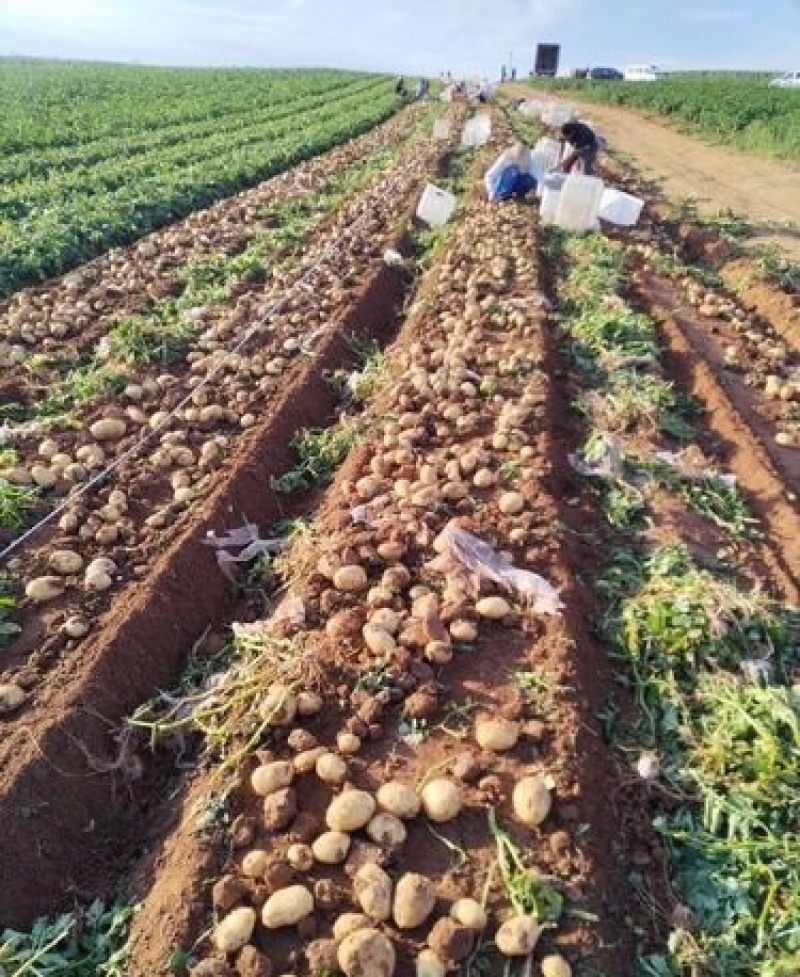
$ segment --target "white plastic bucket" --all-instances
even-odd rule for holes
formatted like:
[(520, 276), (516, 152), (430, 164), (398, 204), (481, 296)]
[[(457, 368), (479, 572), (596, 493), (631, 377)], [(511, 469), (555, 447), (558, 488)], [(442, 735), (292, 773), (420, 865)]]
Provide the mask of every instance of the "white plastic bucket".
[(418, 218), (432, 227), (440, 227), (447, 223), (456, 208), (457, 202), (456, 197), (451, 193), (432, 184), (427, 184), (419, 202), (416, 214)]
[(600, 203), (598, 214), (599, 218), (613, 224), (621, 226), (635, 226), (639, 219), (644, 203), (642, 199), (618, 190), (612, 187), (606, 187), (603, 192)]
[(467, 122), (464, 129), (462, 137), (462, 145), (465, 147), (478, 147), (486, 144), (490, 140), (492, 130), (491, 117), (487, 114), (482, 114), (474, 117)]
[(567, 177), (562, 173), (554, 173), (546, 176), (539, 184), (538, 191), (541, 197), (540, 216), (543, 223), (554, 223), (560, 194)]
[(565, 181), (561, 190), (555, 215), (555, 223), (564, 229), (576, 232), (596, 230), (600, 203), (604, 186), (603, 182), (600, 178), (589, 176), (570, 174)]

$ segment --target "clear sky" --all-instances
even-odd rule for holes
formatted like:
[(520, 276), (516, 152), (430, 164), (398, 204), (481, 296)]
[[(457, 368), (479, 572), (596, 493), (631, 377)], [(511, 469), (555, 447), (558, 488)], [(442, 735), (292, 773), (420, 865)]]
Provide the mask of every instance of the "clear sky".
[(511, 52), (521, 73), (530, 69), (536, 41), (561, 41), (563, 48), (562, 67), (653, 62), (667, 69), (691, 68), (800, 69), (800, 0), (16, 0), (0, 0), (0, 54), (134, 61), (161, 64), (288, 66), (320, 65), (418, 73), (496, 74)]

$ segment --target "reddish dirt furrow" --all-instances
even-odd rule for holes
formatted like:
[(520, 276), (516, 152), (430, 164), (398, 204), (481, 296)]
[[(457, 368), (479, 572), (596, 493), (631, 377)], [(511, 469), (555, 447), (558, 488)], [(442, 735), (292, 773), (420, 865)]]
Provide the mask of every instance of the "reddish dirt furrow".
[(690, 314), (677, 299), (673, 286), (667, 281), (651, 276), (646, 278), (639, 293), (642, 300), (659, 321), (667, 347), (665, 362), (668, 372), (677, 377), (681, 387), (696, 397), (706, 411), (707, 427), (715, 443), (718, 455), (737, 480), (762, 525), (771, 555), (771, 573), (787, 600), (796, 603), (800, 600), (800, 517), (796, 496), (800, 488), (800, 460), (797, 449), (783, 448), (775, 443), (771, 428), (759, 416), (754, 405), (754, 395), (738, 376), (725, 370), (719, 348), (708, 334), (707, 325)]

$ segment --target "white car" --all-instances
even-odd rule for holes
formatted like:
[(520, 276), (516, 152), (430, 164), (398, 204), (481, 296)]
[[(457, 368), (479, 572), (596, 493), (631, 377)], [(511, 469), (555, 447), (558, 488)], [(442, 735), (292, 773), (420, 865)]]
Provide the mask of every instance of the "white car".
[(624, 69), (624, 81), (657, 81), (666, 77), (664, 72), (652, 64), (644, 66), (630, 66)]
[(771, 87), (790, 88), (800, 88), (800, 71), (791, 71), (773, 79), (770, 83)]

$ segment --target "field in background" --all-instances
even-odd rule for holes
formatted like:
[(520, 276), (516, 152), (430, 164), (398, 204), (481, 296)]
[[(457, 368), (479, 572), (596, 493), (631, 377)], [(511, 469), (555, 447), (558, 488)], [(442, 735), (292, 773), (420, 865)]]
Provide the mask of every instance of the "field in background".
[(800, 92), (769, 87), (769, 76), (713, 74), (672, 76), (658, 83), (589, 81), (564, 79), (532, 81), (534, 87), (574, 94), (585, 99), (639, 109), (658, 114), (680, 123), (693, 132), (746, 150), (783, 158), (800, 158)]
[(398, 103), (387, 77), (329, 70), (290, 71), (151, 68), (119, 65), (2, 60), (0, 64), (0, 98), (4, 107), (0, 129), (0, 294), (58, 273), (261, 180), (363, 132), (393, 112)]

